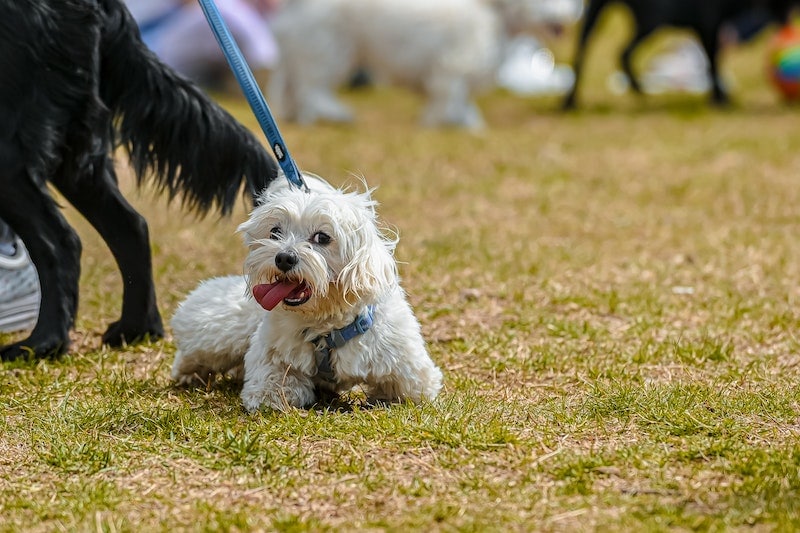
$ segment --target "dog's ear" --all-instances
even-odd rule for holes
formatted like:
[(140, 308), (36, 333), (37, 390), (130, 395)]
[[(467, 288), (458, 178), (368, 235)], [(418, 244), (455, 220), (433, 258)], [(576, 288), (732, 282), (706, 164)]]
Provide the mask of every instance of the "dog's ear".
[(353, 199), (362, 204), (358, 210), (361, 215), (346, 240), (350, 249), (343, 252), (349, 260), (339, 273), (338, 282), (345, 296), (353, 295), (361, 299), (372, 299), (385, 292), (397, 283), (397, 269), (393, 254), (397, 239), (387, 237), (378, 226), (375, 211), (375, 203), (368, 193), (354, 195)]
[[(252, 244), (263, 238), (269, 234), (269, 225), (272, 212), (268, 206), (263, 204), (256, 208), (251, 213), (248, 219), (239, 225), (237, 229), (237, 233), (241, 234), (242, 239), (246, 247), (250, 248)], [(268, 196), (262, 194), (261, 201), (264, 202), (268, 199)]]
[(254, 240), (251, 232), (253, 225), (252, 219), (248, 219), (248, 220), (242, 223), (238, 226), (236, 231), (241, 234), (242, 239), (246, 247), (250, 246)]
[(240, 233), (243, 242), (246, 247), (249, 248), (260, 239), (259, 235), (261, 235), (261, 226), (265, 225), (261, 219), (251, 216), (248, 220), (240, 224), (237, 229), (237, 233)]

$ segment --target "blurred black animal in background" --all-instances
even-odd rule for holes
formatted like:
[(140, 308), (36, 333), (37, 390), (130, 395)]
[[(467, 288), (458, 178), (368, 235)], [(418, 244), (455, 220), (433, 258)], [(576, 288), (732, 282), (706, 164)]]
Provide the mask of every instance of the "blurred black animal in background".
[(69, 348), (69, 334), (77, 312), (81, 246), (79, 237), (66, 221), (48, 187), (49, 182), (91, 223), (108, 245), (121, 272), (124, 287), (121, 318), (107, 328), (102, 342), (116, 346), (146, 337), (159, 338), (164, 332), (156, 301), (147, 223), (120, 194), (111, 154), (119, 144), (127, 151), (140, 183), (151, 177), (159, 191), (183, 198), (184, 204), (200, 213), (216, 208), (228, 214), (244, 186), (255, 196), (277, 175), (277, 165), (255, 136), (195, 86), (164, 65), (143, 45), (135, 22), (121, 0), (0, 0), (0, 125), (0, 216), (23, 240), (38, 272), (42, 296), (38, 322), (28, 338), (0, 349), (0, 358), (8, 360), (29, 354), (38, 357), (59, 355)]
[(728, 104), (729, 97), (720, 83), (718, 68), (720, 45), (720, 30), (724, 24), (753, 10), (765, 11), (772, 20), (781, 23), (787, 23), (793, 2), (789, 0), (589, 0), (580, 32), (573, 65), (575, 77), (573, 86), (561, 104), (564, 109), (576, 108), (577, 93), (588, 39), (602, 12), (608, 5), (617, 2), (626, 5), (634, 17), (634, 36), (621, 53), (621, 65), (630, 82), (631, 89), (641, 95), (642, 87), (631, 69), (631, 58), (636, 47), (656, 30), (666, 26), (690, 29), (696, 33), (709, 60), (709, 73), (712, 89), (712, 102), (719, 105)]

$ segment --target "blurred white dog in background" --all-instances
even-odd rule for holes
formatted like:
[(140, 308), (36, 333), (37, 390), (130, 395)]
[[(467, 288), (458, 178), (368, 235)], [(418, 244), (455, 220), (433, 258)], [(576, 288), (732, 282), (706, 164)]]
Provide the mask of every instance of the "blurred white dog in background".
[(579, 0), (287, 0), (273, 20), (272, 27), (280, 47), (281, 58), (270, 79), (268, 92), (271, 104), (283, 118), (305, 124), (317, 121), (349, 122), (354, 114), (336, 97), (335, 92), (360, 68), (365, 68), (376, 81), (405, 85), (426, 95), (427, 104), (422, 117), (423, 124), (430, 126), (446, 125), (477, 129), (484, 126), (484, 120), (473, 98), (478, 91), (491, 87), (509, 41), (515, 35), (526, 32), (536, 32), (576, 19), (583, 5)]

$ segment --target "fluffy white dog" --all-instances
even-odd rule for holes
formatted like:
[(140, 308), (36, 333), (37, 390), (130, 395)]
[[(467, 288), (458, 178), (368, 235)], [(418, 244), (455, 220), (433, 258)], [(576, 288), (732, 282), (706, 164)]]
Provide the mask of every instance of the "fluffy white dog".
[(442, 385), (442, 373), (430, 358), (417, 321), (399, 283), (393, 252), (396, 241), (385, 237), (378, 226), (370, 192), (359, 193), (337, 190), (318, 178), (306, 175), (310, 193), (290, 186), (283, 180), (276, 180), (261, 197), (261, 203), (239, 229), (249, 250), (244, 266), (247, 275), (216, 278), (201, 283), (178, 308), (171, 323), (178, 348), (171, 375), (179, 383), (203, 380), (216, 373), (230, 373), (245, 378), (241, 396), (245, 408), (252, 412), (263, 405), (279, 410), (313, 404), (317, 386), (337, 393), (361, 384), (370, 399), (420, 401), (437, 397)]
[(475, 129), (483, 127), (484, 121), (472, 97), (476, 92), (491, 85), (504, 54), (504, 48), (510, 36), (523, 31), (533, 31), (574, 18), (580, 12), (581, 3), (574, 0), (288, 0), (273, 20), (272, 27), (281, 50), (281, 58), (270, 79), (269, 92), (271, 104), (284, 118), (302, 123), (312, 123), (318, 120), (345, 122), (352, 120), (352, 112), (336, 98), (335, 92), (353, 73), (357, 67), (364, 67), (378, 80), (407, 85), (427, 95), (428, 101), (422, 120), (426, 126), (451, 125)]

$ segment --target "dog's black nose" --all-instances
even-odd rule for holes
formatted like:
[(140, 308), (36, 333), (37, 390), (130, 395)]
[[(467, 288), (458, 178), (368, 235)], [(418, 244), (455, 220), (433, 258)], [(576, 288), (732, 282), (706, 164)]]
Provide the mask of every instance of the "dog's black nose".
[(276, 255), (275, 259), (275, 263), (278, 268), (283, 272), (287, 272), (293, 268), (299, 261), (299, 259), (296, 253), (292, 251), (287, 252), (281, 252)]

